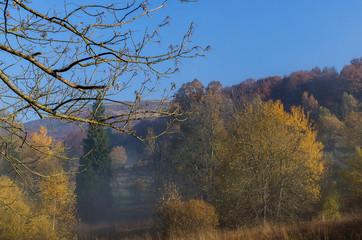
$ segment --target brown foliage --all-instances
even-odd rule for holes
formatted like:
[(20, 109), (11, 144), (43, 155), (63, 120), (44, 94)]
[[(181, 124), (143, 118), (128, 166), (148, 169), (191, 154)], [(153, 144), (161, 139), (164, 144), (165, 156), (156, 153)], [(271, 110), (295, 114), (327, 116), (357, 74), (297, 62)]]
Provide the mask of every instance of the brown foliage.
[(67, 155), (70, 157), (79, 157), (81, 156), (83, 152), (83, 148), (82, 143), (83, 145), (83, 139), (86, 138), (86, 134), (82, 131), (78, 129), (73, 131), (72, 131), (68, 134), (64, 140), (64, 144), (66, 148), (67, 152)]
[(361, 57), (360, 59), (356, 59), (352, 60), (350, 65), (345, 66), (342, 70), (340, 75), (341, 79), (345, 82), (346, 86), (348, 92), (354, 94), (360, 99), (361, 95), (362, 83), (362, 64)]
[(190, 111), (198, 107), (199, 104), (204, 97), (204, 90), (205, 88), (201, 82), (197, 79), (196, 79), (191, 82), (186, 83), (182, 85), (182, 86), (176, 94), (174, 98), (176, 99), (174, 101), (180, 105), (181, 109), (186, 111)]

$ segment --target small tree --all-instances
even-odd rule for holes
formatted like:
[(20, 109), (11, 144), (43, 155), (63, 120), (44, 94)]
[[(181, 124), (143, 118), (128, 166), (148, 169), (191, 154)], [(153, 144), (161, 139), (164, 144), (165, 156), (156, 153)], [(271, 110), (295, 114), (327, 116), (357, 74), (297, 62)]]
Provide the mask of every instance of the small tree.
[(115, 170), (125, 165), (127, 161), (127, 157), (126, 150), (123, 146), (115, 146), (117, 147), (113, 147), (111, 153), (110, 151), (111, 166), (112, 170)]
[(353, 95), (349, 94), (348, 95), (345, 91), (342, 96), (341, 106), (341, 110), (340, 110), (342, 118), (343, 119), (347, 116), (352, 112), (354, 111), (357, 112), (358, 110), (359, 101), (355, 99)]
[(343, 195), (345, 199), (347, 208), (357, 208), (362, 209), (362, 151), (360, 147), (357, 147), (354, 156), (350, 157), (347, 161), (345, 168), (340, 171), (341, 178), (344, 191)]
[[(28, 217), (30, 212), (30, 207), (26, 204), (26, 200), (24, 194), (16, 184), (7, 177), (3, 176), (0, 179), (0, 239), (20, 239), (25, 237), (25, 227), (26, 217)], [(27, 216), (22, 218), (19, 216)]]
[(41, 196), (41, 200), (38, 206), (38, 212), (47, 215), (51, 221), (52, 225), (52, 230), (55, 231), (58, 237), (68, 239), (72, 238), (74, 235), (77, 222), (76, 207), (76, 197), (74, 193), (74, 186), (67, 175), (63, 173), (59, 173), (47, 178), (43, 179), (39, 184), (39, 188)]
[(45, 126), (41, 126), (37, 132), (30, 134), (29, 141), (32, 145), (27, 145), (21, 152), (22, 157), (27, 163), (27, 164), (32, 171), (33, 175), (44, 176), (44, 175), (48, 176), (53, 174), (54, 172), (58, 172), (62, 170), (62, 166), (65, 162), (65, 150), (63, 145), (60, 141), (56, 141), (50, 136), (48, 136), (48, 131)]
[(338, 192), (336, 191), (329, 191), (331, 192), (327, 193), (322, 202), (322, 207), (320, 211), (320, 214), (322, 218), (339, 218), (340, 216), (340, 208), (341, 206)]

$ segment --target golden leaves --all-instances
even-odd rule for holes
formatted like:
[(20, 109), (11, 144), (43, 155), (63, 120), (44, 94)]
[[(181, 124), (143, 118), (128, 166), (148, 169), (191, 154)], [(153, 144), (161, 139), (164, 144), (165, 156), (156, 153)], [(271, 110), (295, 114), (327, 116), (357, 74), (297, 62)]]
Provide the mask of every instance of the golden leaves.
[(39, 212), (50, 217), (53, 223), (54, 229), (59, 237), (63, 237), (67, 239), (72, 236), (75, 229), (75, 226), (78, 220), (76, 216), (76, 196), (74, 193), (74, 184), (71, 183), (69, 176), (63, 173), (57, 173), (52, 176), (44, 179), (38, 185), (41, 196), (42, 203)]
[(57, 169), (61, 169), (61, 160), (64, 154), (64, 145), (60, 142), (54, 141), (52, 137), (48, 135), (48, 131), (45, 126), (41, 126), (38, 131), (31, 134), (29, 138), (29, 143), (26, 149), (22, 152), (22, 156), (30, 165), (33, 170), (42, 175), (50, 173)]
[[(320, 189), (318, 182), (324, 169), (324, 165), (321, 159), (322, 153), (322, 144), (316, 141), (316, 134), (300, 107), (291, 107), (291, 113), (286, 112), (280, 101), (272, 102), (255, 101), (246, 105), (239, 113), (235, 114), (229, 127), (229, 138), (226, 143), (228, 150), (221, 157), (218, 172), (218, 183), (221, 193), (226, 196), (221, 199), (219, 207), (227, 217), (223, 221), (240, 221), (240, 216), (244, 217), (243, 221), (250, 221), (271, 220), (285, 219), (294, 215), (301, 209), (305, 209), (319, 198)], [(231, 209), (236, 213), (230, 213)]]

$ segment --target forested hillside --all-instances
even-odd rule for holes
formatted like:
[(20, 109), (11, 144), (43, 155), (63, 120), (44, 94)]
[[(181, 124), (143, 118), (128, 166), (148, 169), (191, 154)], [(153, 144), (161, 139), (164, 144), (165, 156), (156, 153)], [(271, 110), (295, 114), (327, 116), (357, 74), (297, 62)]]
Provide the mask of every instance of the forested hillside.
[[(279, 100), (288, 112), (292, 106), (301, 106), (314, 127), (318, 132), (318, 140), (323, 142), (325, 153), (329, 153), (341, 160), (342, 156), (353, 150), (362, 140), (358, 136), (361, 127), (359, 122), (362, 95), (361, 91), (362, 67), (362, 59), (355, 59), (339, 73), (333, 68), (326, 68), (322, 70), (317, 67), (309, 71), (296, 71), (285, 77), (273, 76), (256, 80), (248, 79), (237, 85), (229, 87), (214, 86), (219, 92), (219, 105), (228, 105), (228, 108), (239, 108), (254, 98), (259, 97), (261, 101)], [(60, 125), (50, 124), (43, 119), (36, 122), (31, 122), (24, 125), (37, 129), (41, 125), (47, 126), (50, 135), (56, 139), (63, 140), (67, 146), (76, 146), (80, 145), (83, 134), (73, 126), (64, 124)], [(199, 81), (195, 80), (177, 91), (175, 99), (185, 111), (194, 111), (193, 107), (197, 106), (205, 96), (207, 90)], [(110, 132), (112, 146), (123, 145), (132, 156), (131, 160), (142, 156), (142, 143), (130, 136)], [(136, 123), (136, 132), (140, 135), (145, 137), (148, 129), (152, 128), (155, 132), (160, 133), (164, 128), (167, 121), (163, 120), (152, 119)], [(224, 111), (220, 113), (222, 118), (226, 117), (230, 112)], [(149, 107), (153, 107), (152, 103), (145, 102)], [(115, 109), (116, 105), (108, 109)], [(193, 123), (189, 119), (188, 124)], [(157, 105), (157, 101), (152, 102)]]
[[(301, 221), (316, 218), (338, 218), (345, 213), (355, 213), (361, 210), (362, 197), (361, 192), (361, 167), (362, 119), (361, 88), (362, 68), (361, 59), (355, 59), (339, 73), (332, 68), (316, 69), (309, 71), (298, 71), (282, 78), (274, 76), (257, 80), (248, 80), (231, 87), (224, 87), (218, 82), (210, 82), (206, 87), (198, 80), (183, 84), (174, 96), (173, 105), (185, 111), (184, 120), (174, 122), (169, 129), (170, 133), (153, 139), (167, 127), (166, 119), (157, 119), (140, 122), (138, 126), (142, 135), (152, 139), (143, 143), (127, 145), (126, 150), (137, 149), (137, 159), (144, 164), (146, 171), (150, 171), (154, 183), (146, 188), (155, 188), (155, 193), (149, 192), (149, 200), (160, 201), (156, 207), (156, 223), (159, 228), (178, 234), (192, 232), (193, 227), (182, 220), (185, 216), (193, 221), (204, 221), (205, 226), (211, 227), (215, 224), (214, 215), (218, 215), (218, 223), (222, 226), (256, 225), (271, 222)], [(129, 137), (113, 139), (122, 145), (127, 144)], [(206, 217), (193, 208), (205, 208)], [(211, 206), (213, 210), (206, 210)]]

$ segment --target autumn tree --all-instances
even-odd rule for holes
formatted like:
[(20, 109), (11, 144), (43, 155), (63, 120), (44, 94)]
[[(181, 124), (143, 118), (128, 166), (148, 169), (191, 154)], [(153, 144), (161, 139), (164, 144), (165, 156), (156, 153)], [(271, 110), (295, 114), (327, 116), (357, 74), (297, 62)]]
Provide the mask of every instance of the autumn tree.
[(345, 207), (348, 209), (354, 209), (352, 208), (361, 209), (362, 207), (362, 152), (361, 148), (357, 147), (355, 152), (347, 161), (347, 162), (340, 172), (341, 176), (343, 190), (342, 190), (345, 202)]
[[(76, 222), (75, 198), (74, 187), (72, 187), (70, 178), (74, 176), (70, 173), (65, 174), (63, 167), (65, 164), (65, 154), (63, 145), (55, 140), (47, 134), (47, 130), (43, 125), (38, 131), (30, 134), (29, 139), (30, 145), (26, 145), (18, 149), (18, 154), (23, 160), (24, 164), (14, 165), (19, 162), (13, 162), (16, 174), (7, 174), (10, 178), (3, 177), (1, 183), (0, 190), (7, 194), (0, 194), (0, 202), (2, 201), (7, 209), (8, 219), (13, 224), (19, 226), (12, 228), (18, 232), (16, 239), (23, 239), (22, 234), (33, 239), (41, 239), (72, 238), (74, 235), (74, 230)], [(32, 190), (27, 193), (19, 186), (27, 186)], [(6, 218), (2, 218), (1, 224), (5, 224)], [(13, 219), (17, 219), (18, 223), (13, 223)]]
[(123, 146), (115, 146), (117, 147), (113, 147), (110, 153), (111, 165), (112, 170), (115, 170), (125, 165), (127, 161), (127, 157), (126, 150)]
[(362, 143), (362, 112), (351, 112), (350, 114), (345, 117), (344, 123), (344, 127), (342, 130), (342, 137), (340, 145), (342, 146), (343, 150), (347, 153), (352, 153), (354, 152), (356, 147), (361, 147)]
[(63, 172), (61, 172), (49, 177), (41, 180), (38, 185), (40, 193), (40, 200), (38, 203), (37, 208), (38, 212), (47, 216), (48, 216), (51, 222), (52, 229), (56, 234), (59, 238), (70, 239), (75, 236), (76, 225), (78, 221), (77, 215), (76, 204), (76, 196), (74, 193), (74, 189), (75, 187), (70, 178), (69, 173), (68, 175)]
[(13, 180), (5, 176), (1, 176), (0, 179), (0, 238), (3, 239), (45, 239), (56, 239), (57, 237), (55, 231), (53, 231), (51, 223), (47, 215), (39, 214), (33, 207), (33, 202), (32, 200), (21, 187), (20, 183)]
[(29, 172), (23, 171), (25, 173), (31, 173), (31, 175), (23, 178), (24, 184), (29, 185), (33, 191), (29, 202), (34, 202), (33, 207), (36, 213), (35, 217), (49, 219), (50, 223), (50, 231), (60, 238), (72, 238), (75, 233), (75, 226), (77, 222), (75, 203), (76, 199), (74, 192), (74, 180), (70, 180), (75, 175), (70, 172), (65, 173), (64, 168), (67, 166), (68, 160), (65, 156), (65, 151), (62, 143), (54, 140), (47, 132), (47, 128), (41, 125), (40, 130), (29, 135), (31, 145), (22, 148), (21, 155), (23, 159), (27, 162)]
[(361, 96), (362, 82), (362, 58), (356, 58), (352, 60), (350, 65), (346, 65), (342, 70), (340, 74), (341, 81), (342, 79), (344, 83), (348, 93), (353, 94), (357, 97), (357, 99), (361, 100), (362, 94)]
[(169, 176), (169, 167), (171, 167), (169, 163), (169, 152), (171, 143), (172, 135), (164, 135), (156, 139), (156, 134), (153, 128), (147, 128), (147, 137), (149, 140), (145, 142), (144, 158), (147, 163), (152, 163), (153, 173), (153, 180), (156, 188), (162, 188), (164, 182)]
[(307, 115), (308, 114), (311, 120), (312, 119), (314, 121), (318, 120), (319, 114), (319, 104), (317, 100), (315, 99), (313, 95), (306, 92), (304, 92), (302, 96), (302, 105)]
[(193, 111), (198, 108), (199, 105), (203, 99), (205, 94), (205, 88), (203, 84), (197, 79), (194, 79), (192, 82), (184, 83), (180, 89), (177, 92), (174, 97), (174, 102), (178, 103), (181, 109), (185, 111)]
[(175, 96), (174, 101), (188, 111), (192, 111), (192, 113), (186, 121), (179, 123), (179, 133), (171, 137), (168, 157), (164, 164), (166, 168), (161, 174), (169, 176), (168, 180), (176, 183), (184, 197), (189, 198), (202, 198), (207, 201), (211, 198), (212, 193), (214, 186), (214, 175), (216, 164), (216, 152), (220, 144), (220, 136), (223, 132), (223, 119), (222, 115), (225, 114), (225, 106), (229, 102), (224, 99), (221, 93), (222, 85), (218, 82), (212, 82), (205, 88), (201, 85), (199, 81), (195, 80), (194, 81), (183, 85)]
[(318, 140), (322, 142), (324, 146), (324, 151), (327, 152), (334, 153), (337, 148), (342, 136), (342, 131), (344, 127), (344, 123), (338, 119), (336, 115), (332, 114), (329, 110), (325, 108), (321, 108), (320, 111), (320, 115), (318, 119), (317, 127), (318, 133)]
[[(39, 188), (38, 184), (39, 180), (45, 177), (56, 175), (64, 170), (64, 166), (68, 163), (65, 153), (63, 143), (56, 141), (48, 134), (46, 127), (41, 126), (39, 130), (28, 135), (28, 144), (21, 143), (18, 138), (11, 135), (14, 139), (11, 145), (1, 150), (5, 156), (2, 160), (1, 168), (3, 168), (0, 175), (5, 175), (15, 180), (20, 181), (31, 190), (30, 193), (37, 195)], [(6, 153), (10, 151), (12, 153)]]
[(29, 138), (30, 145), (23, 148), (21, 155), (24, 160), (22, 161), (26, 161), (28, 165), (28, 169), (32, 171), (33, 175), (41, 176), (45, 176), (52, 175), (52, 173), (56, 173), (62, 170), (65, 163), (66, 162), (64, 146), (60, 141), (55, 141), (50, 135), (49, 137), (47, 129), (45, 126), (41, 126), (39, 130), (31, 134)]
[[(111, 172), (110, 145), (108, 133), (103, 126), (90, 124), (87, 133), (87, 137), (83, 141), (84, 154), (80, 159), (78, 172), (76, 178), (76, 190), (79, 215), (83, 221), (91, 221), (103, 214), (104, 211), (109, 209), (111, 202), (111, 195), (110, 182)], [(103, 117), (105, 113), (105, 107), (101, 101), (97, 101), (92, 107), (92, 112), (93, 118), (97, 121)]]
[(229, 136), (225, 140), (223, 146), (218, 153), (219, 163), (217, 170), (217, 188), (215, 205), (224, 224), (249, 223), (262, 223), (270, 220), (285, 221), (290, 218), (294, 218), (311, 209), (311, 204), (319, 199), (319, 187), (318, 182), (324, 167), (321, 161), (321, 153), (322, 145), (316, 141), (316, 134), (300, 108), (293, 107), (290, 113), (285, 112), (283, 106), (280, 102), (256, 102), (252, 104), (248, 104), (231, 118), (229, 126), (227, 127)]
[(343, 119), (352, 112), (358, 112), (359, 104), (358, 100), (355, 99), (354, 96), (345, 92), (344, 92), (342, 96), (341, 105), (341, 113), (342, 119)]
[(209, 231), (215, 229), (218, 224), (218, 219), (217, 215), (213, 206), (201, 200), (194, 200), (194, 199), (183, 202), (179, 199), (176, 199), (172, 201), (165, 201), (163, 205), (159, 204), (155, 211), (156, 219), (156, 226), (159, 231), (163, 234), (163, 238), (167, 239), (171, 238), (180, 237), (189, 237), (193, 234), (205, 231)]
[(25, 226), (26, 218), (20, 218), (20, 216), (29, 216), (30, 209), (26, 202), (24, 194), (16, 184), (7, 177), (3, 176), (0, 179), (0, 220), (0, 237), (4, 239), (20, 239), (25, 237)]

